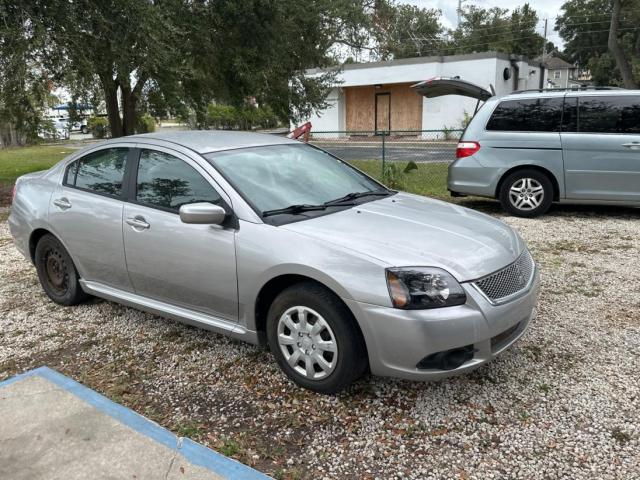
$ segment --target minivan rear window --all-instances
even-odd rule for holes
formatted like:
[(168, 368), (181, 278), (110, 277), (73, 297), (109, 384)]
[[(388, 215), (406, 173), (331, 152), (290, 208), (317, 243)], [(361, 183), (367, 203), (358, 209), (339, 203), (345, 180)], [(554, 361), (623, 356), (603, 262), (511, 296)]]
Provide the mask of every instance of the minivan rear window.
[(499, 131), (547, 132), (559, 132), (561, 124), (563, 101), (562, 97), (548, 98), (507, 100), (500, 103), (494, 111), (486, 127), (486, 130)]
[(579, 102), (578, 131), (586, 133), (606, 133), (629, 134), (640, 134), (640, 96), (621, 96), (617, 97), (609, 96), (586, 96), (579, 98)]

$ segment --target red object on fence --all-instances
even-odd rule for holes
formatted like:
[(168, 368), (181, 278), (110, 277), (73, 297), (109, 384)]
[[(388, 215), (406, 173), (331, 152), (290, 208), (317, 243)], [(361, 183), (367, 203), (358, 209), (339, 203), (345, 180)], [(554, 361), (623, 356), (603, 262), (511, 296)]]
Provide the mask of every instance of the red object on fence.
[(289, 135), (289, 138), (297, 139), (303, 136), (303, 140), (305, 143), (308, 142), (309, 136), (312, 126), (311, 122), (306, 122), (292, 131)]

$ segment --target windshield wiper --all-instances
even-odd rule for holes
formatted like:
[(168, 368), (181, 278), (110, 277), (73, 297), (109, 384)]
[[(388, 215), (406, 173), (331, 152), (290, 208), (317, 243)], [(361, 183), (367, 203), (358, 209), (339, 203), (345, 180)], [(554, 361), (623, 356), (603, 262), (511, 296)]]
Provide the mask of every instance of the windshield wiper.
[(329, 206), (349, 201), (368, 196), (387, 196), (391, 194), (391, 192), (387, 190), (376, 190), (374, 191), (354, 192), (346, 194), (345, 196), (324, 203), (325, 206)]
[(296, 214), (308, 211), (325, 210), (327, 205), (318, 205), (300, 204), (296, 204), (283, 208), (264, 211), (262, 212), (262, 216), (265, 217), (282, 214)]

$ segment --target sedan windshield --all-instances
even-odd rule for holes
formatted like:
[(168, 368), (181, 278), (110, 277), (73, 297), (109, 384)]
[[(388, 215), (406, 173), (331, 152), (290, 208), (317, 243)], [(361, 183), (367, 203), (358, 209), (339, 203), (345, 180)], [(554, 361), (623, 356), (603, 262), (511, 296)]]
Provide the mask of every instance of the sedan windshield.
[(345, 205), (353, 205), (356, 199), (365, 198), (373, 200), (389, 192), (380, 184), (369, 178), (340, 160), (322, 151), (307, 145), (278, 145), (255, 147), (212, 153), (205, 156), (249, 202), (263, 216), (300, 214), (304, 212), (315, 212)]

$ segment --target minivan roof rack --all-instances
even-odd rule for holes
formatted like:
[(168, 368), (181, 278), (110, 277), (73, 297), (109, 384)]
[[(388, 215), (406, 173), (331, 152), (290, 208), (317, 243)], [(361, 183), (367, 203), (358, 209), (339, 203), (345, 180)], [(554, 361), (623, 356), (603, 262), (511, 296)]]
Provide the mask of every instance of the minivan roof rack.
[(621, 87), (607, 86), (575, 86), (577, 87), (555, 88), (529, 89), (521, 90), (517, 90), (510, 93), (515, 94), (533, 92), (568, 92), (588, 90), (625, 90)]

